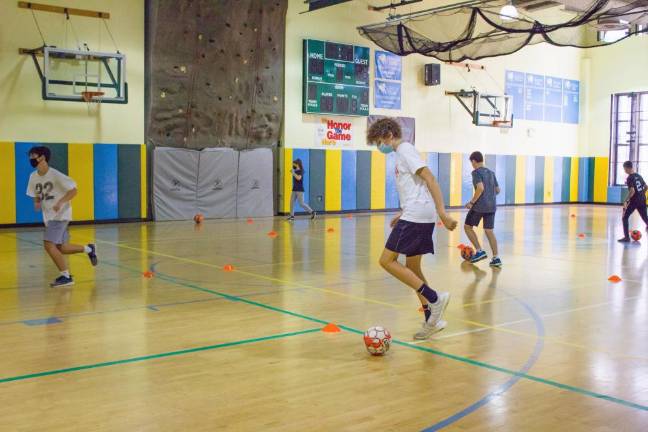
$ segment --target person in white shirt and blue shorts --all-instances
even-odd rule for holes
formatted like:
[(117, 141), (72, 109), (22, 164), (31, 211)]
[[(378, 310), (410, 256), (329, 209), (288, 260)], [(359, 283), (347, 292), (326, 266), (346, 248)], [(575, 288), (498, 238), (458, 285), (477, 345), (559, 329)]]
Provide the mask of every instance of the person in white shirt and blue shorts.
[(35, 209), (42, 212), (45, 226), (44, 237), (44, 248), (61, 273), (50, 286), (55, 287), (69, 286), (74, 284), (73, 278), (70, 274), (64, 255), (83, 253), (87, 254), (92, 265), (96, 266), (98, 261), (95, 244), (88, 244), (84, 246), (69, 243), (68, 226), (72, 218), (71, 200), (78, 194), (74, 180), (48, 165), (52, 153), (48, 147), (39, 146), (31, 148), (28, 154), (31, 166), (37, 169), (30, 176), (26, 194), (33, 198)]
[[(424, 322), (421, 330), (414, 335), (414, 339), (426, 339), (446, 327), (446, 323), (442, 318), (451, 296), (446, 292), (438, 292), (430, 288), (421, 270), (421, 261), (423, 254), (434, 254), (433, 232), (438, 217), (448, 230), (454, 230), (458, 223), (446, 214), (441, 189), (436, 179), (412, 144), (402, 141), (402, 132), (398, 123), (393, 118), (384, 118), (374, 123), (367, 132), (367, 141), (369, 145), (378, 145), (378, 150), (396, 159), (396, 182), (402, 211), (391, 222), (392, 230), (379, 261), (380, 265), (389, 273), (414, 290), (417, 294), (424, 311)], [(400, 255), (406, 255), (405, 266), (397, 260)]]

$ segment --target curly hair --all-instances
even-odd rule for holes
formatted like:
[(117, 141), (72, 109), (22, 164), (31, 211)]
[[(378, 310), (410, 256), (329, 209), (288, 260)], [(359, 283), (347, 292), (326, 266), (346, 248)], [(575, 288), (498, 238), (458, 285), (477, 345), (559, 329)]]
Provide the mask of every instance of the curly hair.
[(384, 118), (377, 121), (370, 126), (367, 132), (367, 143), (371, 145), (382, 139), (385, 139), (391, 137), (399, 140), (402, 136), (401, 126), (392, 118)]

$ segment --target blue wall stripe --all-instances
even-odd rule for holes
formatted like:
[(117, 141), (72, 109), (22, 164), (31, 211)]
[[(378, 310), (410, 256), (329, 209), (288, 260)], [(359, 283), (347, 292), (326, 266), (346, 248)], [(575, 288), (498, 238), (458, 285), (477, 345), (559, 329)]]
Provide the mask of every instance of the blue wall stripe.
[(320, 212), (325, 210), (325, 168), (326, 164), (325, 159), (325, 150), (310, 150), (310, 168), (315, 175), (311, 176), (309, 179), (310, 186), (309, 191), (310, 199), (309, 204), (312, 209)]
[(43, 221), (40, 213), (34, 210), (33, 199), (27, 196), (26, 193), (29, 177), (34, 170), (29, 163), (27, 153), (36, 143), (15, 142), (15, 173), (16, 195), (16, 223), (34, 223)]
[(498, 155), (494, 158), (496, 158), (495, 174), (500, 188), (500, 193), (497, 197), (496, 201), (498, 205), (503, 205), (506, 203), (507, 183), (507, 160), (506, 156), (502, 155)]
[(356, 208), (360, 210), (366, 210), (371, 208), (370, 202), (371, 196), (371, 151), (358, 151), (356, 155), (357, 162), (356, 167)]
[(341, 184), (342, 190), (342, 210), (355, 210), (357, 205), (356, 196), (357, 192), (356, 185), (356, 180), (357, 152), (350, 150), (342, 150), (342, 180)]
[(515, 188), (516, 166), (516, 155), (505, 155), (506, 161), (505, 163), (506, 167), (506, 180), (505, 184), (506, 190), (505, 200), (506, 204), (515, 204)]
[(525, 192), (525, 203), (535, 203), (535, 161), (536, 157), (532, 156), (526, 156), (526, 177), (525, 181), (526, 185)]
[(444, 201), (447, 206), (450, 202), (450, 181), (451, 153), (438, 153), (438, 168), (439, 172), (438, 179), (442, 193), (443, 193)]
[(554, 157), (554, 170), (553, 189), (553, 193), (552, 202), (561, 202), (562, 198), (563, 174), (563, 157)]
[(391, 154), (386, 156), (385, 193), (385, 207), (388, 209), (395, 209), (399, 208), (399, 201), (397, 188), (396, 183), (396, 178), (395, 174), (396, 166), (396, 155)]
[(543, 156), (536, 156), (535, 159), (535, 203), (544, 203), (544, 179), (545, 157)]
[[(310, 151), (307, 149), (293, 149), (293, 160), (300, 159), (302, 162), (304, 169), (303, 181), (304, 189), (304, 200), (308, 205), (310, 201), (309, 190), (310, 192)], [(296, 203), (297, 209), (300, 205)]]
[(589, 183), (587, 177), (589, 173), (589, 166), (587, 162), (587, 158), (579, 158), (579, 169), (578, 198), (579, 202), (588, 202), (588, 193)]
[(427, 156), (427, 165), (431, 171), (433, 175), (437, 178), (437, 181), (439, 181), (439, 154), (435, 152), (430, 152)]
[[(562, 191), (561, 200), (563, 202), (570, 202), (571, 180), (571, 157), (564, 157), (562, 163), (563, 163), (562, 176), (562, 188), (561, 193)], [(574, 175), (578, 175), (575, 172)]]
[(594, 202), (594, 191), (595, 169), (595, 157), (587, 157), (588, 167), (588, 185), (587, 202)]
[(473, 169), (469, 159), (469, 154), (464, 154), (462, 160), (462, 198), (463, 204), (467, 203), (473, 195), (474, 191), (474, 187), (472, 181), (472, 174)]
[(117, 145), (113, 144), (94, 144), (93, 149), (94, 183), (94, 216), (96, 220), (118, 219), (118, 189), (117, 168)]

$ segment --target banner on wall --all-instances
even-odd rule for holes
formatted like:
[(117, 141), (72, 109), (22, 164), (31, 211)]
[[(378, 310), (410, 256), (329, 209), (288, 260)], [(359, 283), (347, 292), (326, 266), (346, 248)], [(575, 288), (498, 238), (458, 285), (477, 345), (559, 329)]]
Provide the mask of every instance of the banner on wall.
[(378, 108), (401, 110), (401, 86), (400, 82), (396, 82), (384, 81), (376, 79), (374, 82), (374, 106)]
[(392, 109), (401, 110), (401, 90), (402, 68), (402, 61), (401, 57), (392, 53), (383, 51), (375, 51), (375, 57), (374, 102), (376, 108)]
[[(401, 127), (402, 132), (403, 136), (403, 141), (409, 142), (415, 146), (415, 118), (405, 117), (392, 117), (397, 121)], [(374, 123), (379, 120), (387, 116), (373, 115), (369, 115), (367, 121), (367, 130)]]
[(314, 140), (315, 147), (322, 148), (332, 148), (353, 147), (353, 126), (351, 122), (322, 118), (320, 123), (316, 126)]
[(401, 81), (402, 71), (402, 61), (401, 57), (392, 53), (383, 51), (375, 51), (375, 78), (383, 80)]

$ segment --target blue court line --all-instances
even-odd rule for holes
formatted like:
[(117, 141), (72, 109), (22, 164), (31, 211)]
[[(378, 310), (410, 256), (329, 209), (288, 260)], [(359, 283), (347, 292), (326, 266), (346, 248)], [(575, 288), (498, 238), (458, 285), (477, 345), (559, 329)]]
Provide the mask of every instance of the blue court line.
[[(523, 377), (520, 375), (515, 375), (495, 390), (490, 392), (479, 400), (460, 411), (446, 418), (423, 430), (423, 432), (431, 432), (440, 430), (471, 414), (506, 392)], [(538, 360), (542, 351), (544, 344), (545, 331), (542, 319), (531, 306), (515, 297), (512, 298), (524, 307), (531, 316), (535, 323), (537, 336), (534, 350), (526, 362), (518, 372), (520, 374), (526, 374)]]
[[(457, 361), (463, 363), (495, 371), (516, 377), (522, 378), (597, 399), (604, 400), (638, 410), (648, 411), (648, 406), (643, 405), (604, 394), (546, 379), (523, 372), (517, 371), (476, 360), (399, 340), (394, 339), (392, 343), (413, 349), (437, 355), (437, 356)], [(181, 282), (170, 276), (158, 274), (157, 277), (175, 284), (199, 291), (213, 294), (235, 302), (239, 302), (296, 317), (321, 324), (328, 324), (327, 321), (246, 299), (205, 288), (195, 284)], [(104, 261), (102, 263), (139, 274), (141, 271), (122, 265)], [(340, 328), (353, 333), (360, 334), (365, 332), (354, 328), (338, 324)]]
[(21, 322), (24, 324), (30, 326), (37, 326), (44, 325), (55, 324), (63, 322), (59, 317), (48, 317), (50, 318), (39, 319), (25, 320)]
[(310, 329), (261, 337), (218, 344), (162, 353), (141, 356), (125, 359), (65, 368), (4, 378), (0, 378), (0, 384), (2, 383), (25, 380), (46, 376), (68, 373), (77, 371), (145, 361), (155, 359), (182, 355), (186, 354), (223, 348), (282, 338), (317, 332), (322, 331), (320, 327)]
[[(56, 317), (38, 318), (23, 320), (0, 321), (0, 326), (16, 324), (25, 324), (29, 321), (36, 321), (45, 320), (53, 318), (58, 319), (72, 318), (96, 315), (100, 315), (146, 309), (154, 311), (158, 311), (162, 308), (198, 303), (212, 302), (224, 300), (223, 298), (214, 298), (210, 298), (164, 303), (130, 307), (89, 312), (69, 313), (71, 314), (57, 315)], [(290, 291), (304, 291), (300, 288), (296, 288), (294, 289), (289, 289), (261, 292), (257, 292), (239, 295), (241, 297), (253, 297), (269, 295)], [(105, 263), (103, 264), (112, 265), (109, 263)]]

